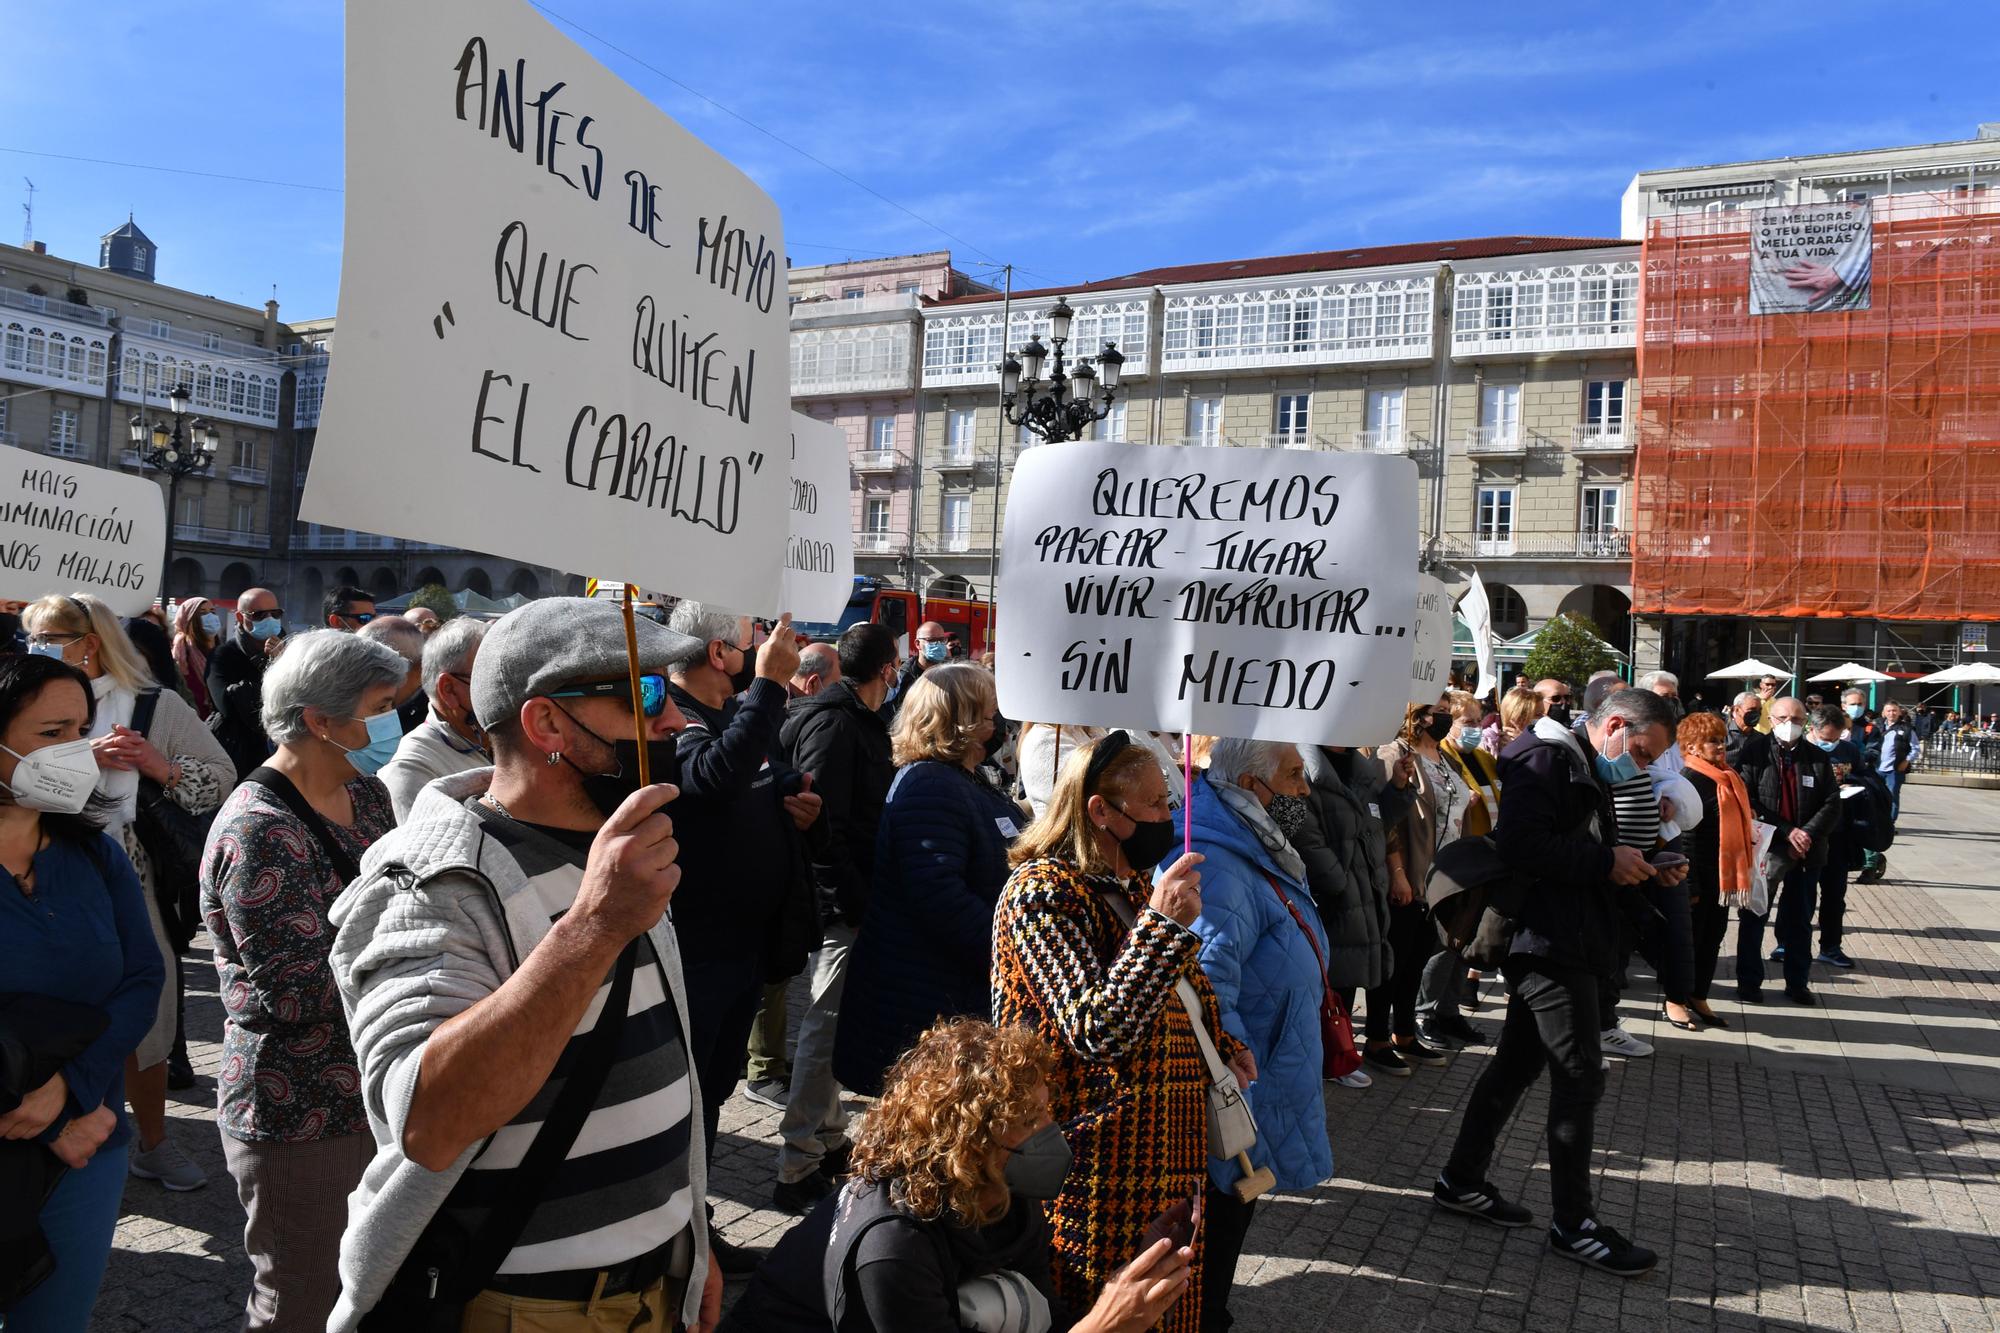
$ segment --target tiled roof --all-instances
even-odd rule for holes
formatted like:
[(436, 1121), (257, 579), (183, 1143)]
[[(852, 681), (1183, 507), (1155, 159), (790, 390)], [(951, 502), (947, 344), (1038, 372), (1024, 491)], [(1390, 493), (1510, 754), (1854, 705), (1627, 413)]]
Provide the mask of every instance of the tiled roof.
[[(1638, 242), (1613, 238), (1587, 237), (1503, 236), (1337, 250), (1156, 268), (1113, 278), (1012, 293), (1016, 299), (1255, 278), (1459, 260), (1628, 246), (1637, 249)], [(979, 295), (927, 301), (934, 306), (991, 303), (997, 296)]]

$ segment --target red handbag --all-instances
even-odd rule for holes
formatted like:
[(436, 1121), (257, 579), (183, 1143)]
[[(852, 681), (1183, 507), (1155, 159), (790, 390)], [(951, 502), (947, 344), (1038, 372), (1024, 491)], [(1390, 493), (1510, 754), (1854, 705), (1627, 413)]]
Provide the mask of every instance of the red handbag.
[(1363, 1059), (1354, 1041), (1351, 1018), (1345, 1005), (1329, 983), (1323, 955), (1316, 937), (1296, 906), (1268, 871), (1263, 871), (1264, 876), (1306, 938), (1315, 955), (1322, 981), (1320, 1007), (1323, 1053), (1323, 1078), (1336, 1080), (1360, 1068)]

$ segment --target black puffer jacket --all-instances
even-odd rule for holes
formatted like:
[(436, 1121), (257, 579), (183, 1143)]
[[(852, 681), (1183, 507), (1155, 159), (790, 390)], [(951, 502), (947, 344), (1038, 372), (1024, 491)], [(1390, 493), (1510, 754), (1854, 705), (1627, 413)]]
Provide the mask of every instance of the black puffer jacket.
[(888, 725), (860, 700), (852, 685), (843, 679), (812, 696), (791, 703), (779, 735), (794, 768), (813, 776), (813, 789), (822, 799), (822, 836), (811, 854), (822, 922), (859, 926), (874, 872), (877, 831), (894, 771)]
[(1375, 763), (1350, 751), (1335, 753), (1315, 747), (1300, 746), (1310, 787), (1307, 801), (1312, 813), (1293, 841), (1307, 867), (1308, 882), (1329, 938), (1327, 968), (1329, 983), (1337, 989), (1379, 987), (1389, 979), (1395, 960), (1387, 939), (1389, 915), (1385, 820), (1401, 819), (1412, 794), (1382, 781)]

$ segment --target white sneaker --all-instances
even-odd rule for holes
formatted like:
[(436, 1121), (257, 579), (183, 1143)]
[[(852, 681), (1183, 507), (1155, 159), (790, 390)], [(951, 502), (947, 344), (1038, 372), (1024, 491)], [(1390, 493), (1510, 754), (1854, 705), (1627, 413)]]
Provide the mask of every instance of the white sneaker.
[(1334, 1080), (1340, 1086), (1352, 1089), (1365, 1089), (1372, 1086), (1373, 1079), (1365, 1070), (1357, 1069)]
[(141, 1151), (135, 1134), (129, 1165), (130, 1174), (142, 1179), (157, 1180), (169, 1191), (186, 1192), (202, 1188), (207, 1183), (205, 1173), (168, 1136), (150, 1151)]
[(1645, 1058), (1654, 1054), (1654, 1046), (1617, 1026), (1600, 1033), (1600, 1043), (1603, 1051), (1629, 1058)]
[(1608, 1073), (1611, 1068), (1610, 1060), (1606, 1057), (1600, 1056), (1600, 1072)]

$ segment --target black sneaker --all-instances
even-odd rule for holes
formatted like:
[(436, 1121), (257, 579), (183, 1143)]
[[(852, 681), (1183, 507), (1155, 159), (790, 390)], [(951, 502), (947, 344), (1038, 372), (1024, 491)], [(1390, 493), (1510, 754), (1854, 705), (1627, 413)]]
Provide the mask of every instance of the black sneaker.
[(712, 1259), (725, 1276), (730, 1278), (747, 1277), (756, 1271), (764, 1256), (761, 1252), (738, 1246), (726, 1241), (717, 1230), (711, 1227), (709, 1238), (709, 1248)]
[(1852, 969), (1855, 965), (1852, 959), (1848, 956), (1837, 946), (1821, 948), (1816, 960), (1821, 963), (1844, 969)]
[(1578, 1227), (1570, 1230), (1558, 1225), (1549, 1228), (1549, 1248), (1555, 1253), (1617, 1276), (1630, 1278), (1644, 1275), (1656, 1267), (1657, 1257), (1654, 1252), (1629, 1243), (1613, 1229), (1596, 1223), (1593, 1219), (1587, 1219)]
[(1431, 1066), (1443, 1066), (1449, 1063), (1448, 1056), (1444, 1051), (1427, 1046), (1420, 1040), (1413, 1040), (1398, 1047), (1398, 1052), (1405, 1061), (1420, 1065)]
[(1764, 996), (1761, 988), (1748, 988), (1738, 987), (1737, 996), (1740, 1002), (1760, 1005), (1764, 1003)]
[[(1433, 1016), (1429, 1027), (1464, 1044), (1482, 1044), (1486, 1039), (1484, 1032), (1458, 1012), (1451, 1012)], [(1428, 1031), (1425, 1036), (1429, 1039)]]
[(807, 1213), (833, 1190), (832, 1183), (816, 1171), (795, 1182), (780, 1182), (775, 1186), (772, 1198), (773, 1206), (780, 1211), (797, 1216)]
[(1472, 1187), (1461, 1189), (1450, 1183), (1444, 1174), (1440, 1173), (1433, 1186), (1433, 1202), (1441, 1208), (1471, 1216), (1503, 1228), (1516, 1228), (1528, 1225), (1532, 1220), (1532, 1214), (1524, 1207), (1506, 1200), (1490, 1182), (1482, 1181)]
[(168, 1064), (167, 1086), (170, 1091), (184, 1091), (196, 1087), (197, 1079), (185, 1050), (177, 1049), (170, 1053)]
[(1459, 1050), (1461, 1041), (1442, 1029), (1435, 1020), (1427, 1020), (1419, 1023), (1419, 1036), (1424, 1043), (1433, 1048), (1449, 1052)]
[(1784, 992), (1787, 999), (1798, 1006), (1811, 1007), (1818, 1004), (1818, 999), (1809, 989), (1802, 987), (1787, 987)]
[(1364, 1063), (1379, 1073), (1395, 1077), (1409, 1077), (1414, 1071), (1393, 1046), (1369, 1046), (1364, 1054)]
[(789, 1090), (789, 1083), (772, 1078), (754, 1081), (744, 1085), (744, 1095), (747, 1100), (763, 1106), (781, 1111), (786, 1109)]

